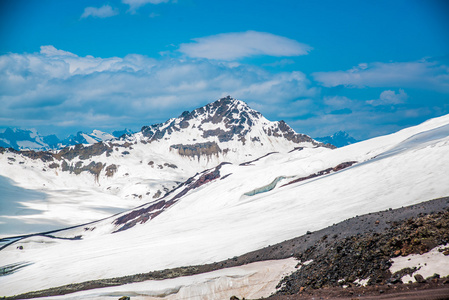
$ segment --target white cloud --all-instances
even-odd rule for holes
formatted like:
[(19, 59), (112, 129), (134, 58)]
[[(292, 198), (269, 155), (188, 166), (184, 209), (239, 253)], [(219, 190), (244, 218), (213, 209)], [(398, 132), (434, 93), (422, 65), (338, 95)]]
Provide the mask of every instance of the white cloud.
[[(227, 95), (243, 100), (262, 112), (268, 119), (277, 120), (283, 118), (299, 132), (321, 137), (326, 130), (330, 134), (339, 130), (347, 130), (359, 138), (377, 135), (400, 129), (402, 125), (391, 125), (391, 120), (403, 124), (411, 118), (422, 121), (426, 118), (445, 113), (449, 110), (445, 96), (437, 93), (426, 93), (426, 101), (420, 101), (413, 89), (406, 89), (410, 96), (401, 88), (384, 88), (378, 98), (370, 103), (362, 96), (363, 92), (349, 93), (363, 98), (358, 100), (339, 95), (321, 95), (321, 89), (308, 80), (305, 74), (299, 71), (275, 73), (261, 68), (240, 63), (213, 60), (179, 59), (168, 56), (157, 59), (135, 54), (119, 57), (103, 57), (83, 56), (48, 45), (41, 47), (40, 52), (28, 54), (11, 53), (0, 56), (0, 127), (15, 126), (27, 128), (34, 127), (41, 131), (42, 126), (51, 126), (52, 130), (67, 125), (66, 131), (82, 130), (81, 126), (108, 131), (126, 127), (137, 130), (142, 126), (164, 121), (179, 114), (184, 110), (190, 110)], [(354, 72), (361, 72), (363, 66), (358, 66)], [(427, 95), (441, 95), (438, 97), (427, 97)], [(398, 109), (399, 103), (406, 103)], [(368, 64), (366, 70), (373, 67)]]
[(122, 0), (122, 3), (126, 4), (130, 6), (129, 11), (134, 12), (139, 8), (145, 5), (150, 4), (155, 4), (166, 3), (170, 1), (171, 0)]
[(406, 99), (407, 100), (408, 96), (403, 89), (399, 89), (398, 93), (392, 90), (386, 90), (381, 93), (379, 99), (375, 100), (371, 100), (365, 101), (369, 104), (374, 105), (372, 106), (387, 105), (395, 105), (405, 103)]
[(101, 128), (108, 126), (117, 129), (118, 124), (148, 125), (158, 121), (163, 121), (178, 114), (183, 110), (195, 108), (229, 94), (242, 100), (288, 109), (288, 102), (296, 98), (314, 96), (316, 92), (302, 72), (296, 72), (275, 74), (253, 66), (223, 63), (204, 60), (181, 60), (170, 58), (157, 60), (141, 55), (128, 55), (122, 58), (118, 57), (101, 58), (89, 56), (81, 57), (69, 52), (57, 49), (52, 46), (43, 46), (40, 53), (24, 54), (8, 54), (0, 56), (0, 102), (2, 106), (0, 113), (0, 120), (4, 119), (8, 126), (38, 127), (42, 124), (58, 126), (62, 124), (75, 125), (68, 120), (77, 120), (76, 124)]
[(335, 109), (339, 109), (353, 106), (354, 102), (354, 101), (344, 96), (325, 96), (323, 99), (324, 104)]
[(344, 86), (361, 88), (366, 87), (402, 87), (419, 88), (435, 90), (443, 92), (449, 92), (449, 67), (438, 63), (422, 60), (422, 61), (390, 63), (383, 63), (379, 62), (367, 64), (361, 64), (347, 71), (321, 72), (312, 73), (314, 79), (326, 87), (334, 87), (342, 85)]
[(53, 46), (51, 45), (47, 45), (45, 46), (41, 46), (40, 49), (40, 53), (49, 56), (66, 56), (77, 57), (77, 55), (67, 51), (57, 49)]
[(201, 38), (193, 39), (194, 43), (189, 43), (181, 44), (179, 51), (190, 57), (212, 59), (229, 61), (251, 56), (264, 55), (280, 57), (287, 56), (294, 56), (305, 55), (313, 49), (309, 46), (288, 38), (264, 32), (246, 31), (247, 32), (229, 33), (220, 34)]
[(118, 9), (114, 9), (109, 5), (103, 5), (103, 6), (99, 8), (93, 7), (86, 7), (82, 15), (81, 14), (81, 19), (89, 17), (107, 18), (108, 17), (114, 16), (118, 14)]

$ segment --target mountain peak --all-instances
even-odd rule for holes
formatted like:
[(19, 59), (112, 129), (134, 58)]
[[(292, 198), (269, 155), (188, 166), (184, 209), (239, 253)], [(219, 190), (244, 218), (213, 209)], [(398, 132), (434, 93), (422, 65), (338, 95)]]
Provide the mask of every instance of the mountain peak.
[(230, 96), (226, 96), (204, 106), (196, 109), (190, 112), (186, 111), (181, 114), (178, 118), (169, 120), (165, 123), (148, 126), (143, 126), (142, 131), (143, 135), (151, 140), (161, 139), (166, 134), (170, 135), (171, 133), (185, 129), (196, 129), (200, 131), (203, 138), (214, 136), (218, 137), (220, 142), (225, 142), (230, 140), (237, 134), (240, 138), (250, 131), (252, 126), (259, 120), (263, 120), (265, 124), (269, 122), (258, 112), (250, 108), (245, 102), (235, 99)]
[[(179, 138), (174, 138), (175, 141), (186, 140), (183, 143), (195, 141), (204, 143), (209, 142), (217, 142), (221, 143), (233, 141), (244, 144), (248, 142), (257, 143), (253, 146), (273, 145), (279, 143), (283, 144), (284, 146), (306, 142), (315, 145), (320, 145), (308, 136), (302, 134), (298, 134), (283, 121), (277, 122), (272, 122), (268, 120), (259, 112), (252, 109), (243, 101), (235, 99), (230, 96), (226, 96), (204, 106), (196, 109), (190, 112), (186, 111), (181, 114), (178, 118), (168, 120), (165, 123), (142, 127), (142, 134), (147, 141), (152, 141), (164, 139), (171, 139), (179, 134)], [(193, 137), (190, 140), (187, 136)]]
[(178, 119), (181, 119), (186, 122), (194, 118), (199, 119), (204, 123), (211, 123), (215, 124), (222, 123), (228, 124), (236, 121), (236, 119), (242, 117), (246, 120), (254, 118), (258, 119), (262, 116), (260, 113), (252, 109), (243, 101), (235, 99), (230, 96), (226, 96), (204, 106), (194, 110), (192, 112), (186, 111), (181, 114)]
[(349, 145), (358, 142), (357, 140), (350, 136), (347, 132), (341, 130), (329, 136), (324, 137), (320, 137), (314, 138), (318, 141), (336, 146), (337, 147), (341, 147)]

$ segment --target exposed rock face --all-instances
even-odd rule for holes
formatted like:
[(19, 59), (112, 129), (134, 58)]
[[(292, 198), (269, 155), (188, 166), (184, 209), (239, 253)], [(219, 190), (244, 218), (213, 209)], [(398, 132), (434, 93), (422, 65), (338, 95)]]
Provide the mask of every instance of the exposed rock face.
[(332, 172), (336, 172), (344, 169), (351, 166), (356, 163), (358, 162), (354, 161), (350, 161), (348, 162), (344, 162), (332, 168), (325, 169), (318, 172), (305, 177), (302, 177), (289, 182), (281, 186), (281, 187), (295, 183), (310, 179), (324, 175), (326, 175)]
[(53, 169), (58, 168), (61, 166), (57, 163), (53, 163), (49, 165), (49, 168)]
[(62, 171), (68, 171), (77, 175), (84, 171), (87, 171), (95, 176), (96, 181), (99, 181), (98, 180), (100, 173), (105, 166), (106, 165), (100, 162), (97, 163), (93, 161), (89, 164), (85, 166), (83, 166), (83, 162), (79, 161), (74, 165), (72, 164), (70, 165), (64, 160), (61, 165)]
[(143, 135), (151, 141), (160, 140), (176, 132), (190, 128), (197, 128), (201, 133), (201, 137), (206, 139), (212, 137), (216, 137), (220, 143), (227, 142), (233, 140), (240, 141), (244, 146), (246, 141), (261, 142), (260, 136), (254, 136), (248, 137), (256, 123), (266, 122), (263, 132), (270, 137), (283, 138), (294, 143), (299, 143), (308, 142), (318, 146), (326, 146), (317, 142), (308, 136), (303, 134), (298, 134), (283, 121), (275, 122), (269, 122), (258, 112), (252, 109), (243, 102), (227, 96), (205, 106), (194, 110), (191, 112), (185, 111), (176, 119), (172, 119), (164, 123), (150, 126), (144, 126), (141, 131)]
[(115, 174), (117, 170), (117, 166), (114, 164), (110, 164), (112, 165), (107, 166), (105, 170), (106, 171), (106, 175), (107, 177), (111, 177)]
[[(154, 218), (168, 208), (176, 203), (180, 197), (184, 196), (188, 192), (216, 179), (220, 178), (220, 170), (223, 165), (228, 163), (222, 163), (212, 170), (210, 169), (205, 171), (190, 178), (175, 189), (168, 193), (160, 200), (148, 206), (137, 209), (119, 217), (112, 223), (115, 225), (123, 225), (114, 232), (122, 231), (133, 227), (139, 223), (144, 223)], [(169, 198), (169, 196), (180, 189), (184, 188), (174, 196)]]
[(104, 153), (110, 154), (113, 150), (112, 146), (104, 142), (100, 142), (87, 147), (81, 144), (79, 144), (74, 147), (67, 147), (61, 150), (57, 154), (53, 155), (59, 160), (63, 158), (70, 160), (78, 156), (82, 160), (89, 159), (94, 156), (98, 156)]
[(123, 225), (118, 229), (113, 232), (118, 232), (134, 227), (138, 223), (144, 223), (149, 220), (157, 216), (167, 208), (174, 204), (174, 200), (167, 201), (161, 200), (145, 208), (134, 210), (129, 213), (118, 218), (112, 223), (115, 225)]
[(286, 139), (295, 143), (308, 142), (309, 142), (315, 145), (320, 145), (322, 144), (318, 143), (308, 136), (303, 134), (299, 134), (295, 133), (293, 129), (289, 126), (282, 120), (278, 122), (278, 128), (277, 128), (273, 130), (266, 130), (266, 133), (270, 136), (272, 135), (276, 137), (282, 137)]
[(20, 151), (16, 150), (13, 148), (4, 148), (0, 147), (0, 154), (9, 153), (7, 152), (22, 155), (31, 159), (35, 160), (39, 159), (43, 161), (44, 162), (49, 162), (54, 160), (54, 156), (52, 153), (45, 151), (24, 150)]
[(174, 149), (177, 149), (179, 154), (182, 156), (195, 157), (199, 158), (204, 155), (209, 157), (213, 155), (217, 155), (223, 151), (220, 148), (217, 143), (213, 142), (207, 142), (205, 143), (198, 143), (190, 145), (184, 145), (180, 144), (174, 145), (169, 146)]

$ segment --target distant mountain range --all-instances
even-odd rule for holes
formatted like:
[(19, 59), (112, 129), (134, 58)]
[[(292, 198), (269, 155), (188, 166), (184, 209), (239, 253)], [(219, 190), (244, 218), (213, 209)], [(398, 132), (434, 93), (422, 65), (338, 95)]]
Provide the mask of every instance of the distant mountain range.
[[(134, 132), (128, 129), (114, 131), (110, 134), (99, 130), (94, 130), (90, 133), (87, 133), (80, 131), (61, 140), (55, 135), (41, 135), (35, 129), (26, 130), (28, 129), (8, 128), (2, 133), (0, 133), (0, 147), (7, 148), (12, 148), (16, 150), (35, 150), (39, 151), (52, 150), (58, 150), (68, 146), (71, 146), (79, 144), (90, 145), (98, 142), (111, 140), (117, 138), (123, 137), (125, 135), (132, 135)], [(344, 131), (338, 131), (332, 135), (323, 137), (314, 138), (315, 140), (324, 144), (330, 144), (339, 148), (345, 146), (358, 142), (357, 140)], [(143, 129), (144, 132), (152, 129), (159, 125), (154, 125), (150, 126), (145, 126)], [(221, 139), (225, 138), (221, 135)], [(165, 129), (166, 131), (170, 126)]]
[(80, 144), (93, 144), (101, 141), (105, 141), (120, 137), (126, 134), (132, 134), (133, 132), (127, 129), (119, 131), (115, 131), (111, 134), (96, 130), (90, 133), (87, 133), (80, 131), (73, 135), (71, 135), (66, 138), (61, 140), (55, 135), (42, 135), (32, 128), (31, 130), (14, 128), (7, 128), (4, 132), (0, 133), (0, 147), (9, 148), (13, 148), (16, 150), (57, 150), (69, 146)]
[(327, 144), (331, 144), (339, 148), (342, 147), (358, 142), (358, 140), (357, 140), (344, 131), (339, 131), (330, 136), (320, 137), (314, 139), (318, 141)]

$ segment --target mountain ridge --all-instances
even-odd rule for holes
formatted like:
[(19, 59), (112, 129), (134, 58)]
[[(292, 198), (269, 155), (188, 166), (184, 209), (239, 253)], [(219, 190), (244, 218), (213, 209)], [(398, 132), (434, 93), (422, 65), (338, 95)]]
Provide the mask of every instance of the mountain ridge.
[(90, 145), (102, 141), (110, 140), (131, 132), (127, 130), (119, 131), (114, 132), (119, 135), (117, 136), (98, 130), (94, 130), (90, 133), (86, 133), (82, 131), (79, 131), (75, 134), (70, 135), (64, 139), (59, 139), (55, 134), (47, 135), (42, 135), (33, 129), (7, 128), (2, 132), (0, 134), (0, 147), (7, 148), (12, 148), (19, 151), (22, 150), (45, 151), (57, 151), (69, 146), (73, 146), (79, 144)]
[(316, 137), (315, 140), (326, 144), (330, 144), (335, 146), (338, 147), (343, 147), (352, 144), (357, 143), (358, 141), (347, 133), (347, 132), (343, 131), (339, 131), (329, 136), (321, 137)]
[[(255, 123), (263, 123), (263, 130), (257, 134), (264, 134), (275, 137), (282, 137), (294, 143), (309, 142), (316, 146), (325, 146), (305, 134), (298, 134), (287, 124), (283, 120), (271, 122), (264, 118), (262, 114), (252, 109), (244, 102), (228, 96), (191, 111), (184, 111), (179, 117), (170, 119), (163, 123), (143, 126), (138, 134), (142, 135), (139, 139), (149, 142), (161, 139), (177, 131), (199, 128), (201, 138), (216, 137), (218, 142), (228, 142), (236, 138), (245, 144), (248, 140), (247, 136)], [(7, 148), (11, 147), (17, 150), (32, 150), (39, 151), (54, 150), (58, 151), (66, 147), (73, 146), (78, 144), (89, 145), (104, 141), (126, 139), (136, 134), (129, 130), (114, 131), (110, 134), (95, 129), (91, 134), (80, 131), (61, 140), (56, 135), (42, 136), (34, 130), (13, 129), (7, 128), (4, 133), (0, 133), (0, 147)], [(258, 135), (250, 134), (252, 142), (258, 142)], [(16, 141), (21, 142), (20, 146)]]

